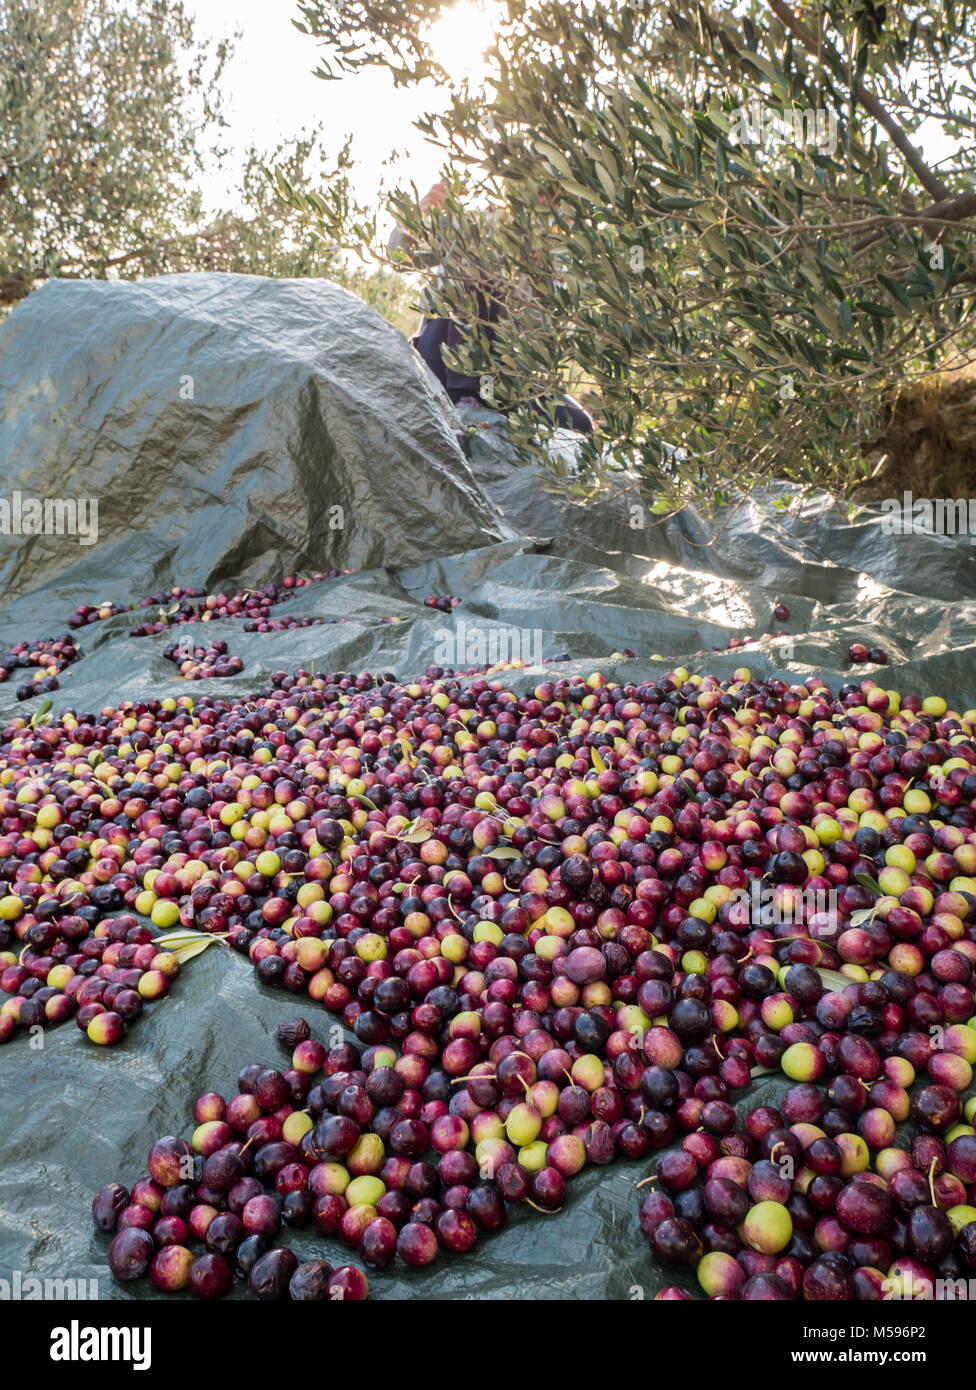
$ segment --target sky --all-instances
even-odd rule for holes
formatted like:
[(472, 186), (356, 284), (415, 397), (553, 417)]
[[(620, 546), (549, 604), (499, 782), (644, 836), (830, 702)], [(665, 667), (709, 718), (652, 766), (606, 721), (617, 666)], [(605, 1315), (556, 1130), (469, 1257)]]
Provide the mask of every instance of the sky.
[[(410, 124), (419, 114), (444, 108), (447, 93), (429, 82), (416, 89), (396, 88), (386, 69), (370, 69), (332, 82), (313, 76), (319, 58), (316, 41), (296, 30), (290, 20), (299, 14), (294, 0), (185, 0), (199, 40), (215, 40), (241, 33), (221, 83), (229, 128), (224, 137), (236, 152), (219, 167), (209, 167), (203, 189), (211, 210), (231, 205), (241, 165), (241, 157), (251, 140), (265, 150), (307, 128), (323, 122), (327, 154), (335, 155), (349, 132), (354, 136), (352, 154), (357, 166), (353, 181), (358, 194), (368, 201), (381, 180), (407, 185), (413, 180), (422, 194), (437, 179), (442, 153), (428, 144)], [(481, 70), (480, 55), (491, 42), (491, 0), (461, 0), (431, 31), (437, 58), (458, 75)], [(394, 149), (403, 152), (392, 166), (382, 167)]]

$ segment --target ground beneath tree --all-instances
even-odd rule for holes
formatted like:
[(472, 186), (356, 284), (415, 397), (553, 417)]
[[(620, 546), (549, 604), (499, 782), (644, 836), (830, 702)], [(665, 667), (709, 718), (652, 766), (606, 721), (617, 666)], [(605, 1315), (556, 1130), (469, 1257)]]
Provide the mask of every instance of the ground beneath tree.
[(858, 503), (901, 497), (908, 490), (916, 497), (968, 498), (976, 495), (976, 364), (956, 370), (929, 376), (905, 385), (892, 407), (885, 432), (865, 450), (865, 459), (872, 470), (880, 464), (879, 473), (853, 492)]

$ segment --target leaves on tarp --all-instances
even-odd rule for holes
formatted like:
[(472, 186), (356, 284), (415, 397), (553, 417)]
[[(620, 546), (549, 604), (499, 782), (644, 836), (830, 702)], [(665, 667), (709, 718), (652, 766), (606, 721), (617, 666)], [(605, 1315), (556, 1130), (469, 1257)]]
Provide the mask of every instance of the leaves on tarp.
[(196, 932), (185, 930), (167, 933), (153, 939), (152, 944), (176, 956), (181, 965), (204, 951), (216, 942), (223, 942), (225, 938), (224, 934)]
[(49, 698), (44, 700), (32, 716), (29, 722), (31, 728), (36, 728), (50, 721), (50, 714), (53, 704), (52, 700)]

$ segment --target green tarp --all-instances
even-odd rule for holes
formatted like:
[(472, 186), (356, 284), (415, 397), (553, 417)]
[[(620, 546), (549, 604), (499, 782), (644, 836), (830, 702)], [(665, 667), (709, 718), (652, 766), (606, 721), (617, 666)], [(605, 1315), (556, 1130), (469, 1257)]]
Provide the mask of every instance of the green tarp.
[[(436, 661), (462, 631), (462, 649), (493, 629), (538, 634), (543, 657), (570, 654), (568, 669), (639, 679), (679, 662), (724, 676), (740, 665), (793, 680), (815, 672), (835, 687), (851, 676), (846, 649), (855, 640), (885, 648), (892, 659), (881, 681), (904, 692), (941, 693), (960, 711), (976, 704), (976, 563), (968, 538), (885, 534), (876, 509), (853, 521), (824, 494), (782, 511), (779, 488), (714, 522), (689, 509), (668, 519), (633, 512), (633, 492), (585, 507), (553, 499), (533, 470), (514, 467), (498, 418), (478, 409), (456, 412), (398, 334), (348, 293), (328, 284), (207, 275), (166, 277), (133, 286), (55, 282), (24, 301), (0, 332), (0, 496), (98, 497), (100, 536), (90, 548), (67, 536), (0, 537), (0, 642), (59, 634), (78, 602), (129, 601), (170, 585), (253, 586), (297, 570), (348, 568), (360, 571), (307, 587), (272, 612), (343, 620), (300, 630), (247, 635), (238, 621), (208, 625), (246, 665), (237, 679), (184, 683), (161, 653), (177, 633), (131, 639), (129, 613), (81, 629), (82, 658), (63, 676), (55, 707), (94, 708), (144, 696), (252, 693), (277, 669), (392, 671), (408, 679)], [(108, 1239), (91, 1228), (90, 1197), (107, 1180), (130, 1184), (143, 1175), (149, 1143), (161, 1134), (189, 1132), (193, 1100), (206, 1089), (232, 1095), (238, 1070), (251, 1061), (284, 1062), (273, 1033), (279, 1020), (302, 1012), (324, 1039), (336, 1021), (313, 1002), (259, 986), (248, 960), (217, 946), (187, 965), (167, 1000), (149, 1007), (118, 1047), (101, 1051), (69, 1024), (49, 1031), (36, 1051), (20, 1033), (0, 1053), (0, 1278), (97, 1280), (101, 1298), (154, 1296), (150, 1284), (116, 1285), (104, 1264)], [(635, 1182), (652, 1170), (647, 1160), (587, 1169), (570, 1183), (565, 1210), (549, 1217), (524, 1209), (473, 1251), (406, 1274), (399, 1263), (371, 1276), (371, 1294), (381, 1298), (647, 1298), (675, 1276), (655, 1268), (637, 1222)], [(357, 1259), (338, 1242), (308, 1231), (282, 1233), (301, 1258)], [(737, 1097), (740, 1114), (783, 1093), (786, 1080), (768, 1077)], [(758, 648), (713, 654), (732, 635), (769, 633), (783, 626), (792, 644), (766, 636)], [(16, 703), (12, 681), (0, 686), (0, 717), (35, 709), (38, 702)], [(463, 599), (450, 616), (423, 606), (432, 593)], [(538, 683), (538, 670), (505, 675), (518, 692)], [(343, 507), (343, 529), (330, 529), (328, 507)], [(789, 623), (771, 620), (777, 601), (791, 607)], [(193, 380), (194, 399), (180, 400), (180, 380)], [(608, 660), (628, 648), (636, 660)]]

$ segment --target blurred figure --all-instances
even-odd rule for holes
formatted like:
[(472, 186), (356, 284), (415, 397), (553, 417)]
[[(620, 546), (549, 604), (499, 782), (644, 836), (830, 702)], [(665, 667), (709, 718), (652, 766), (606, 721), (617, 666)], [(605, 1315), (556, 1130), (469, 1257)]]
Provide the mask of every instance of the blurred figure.
[[(463, 343), (467, 330), (448, 318), (426, 318), (419, 331), (411, 341), (455, 404), (467, 398), (490, 409), (503, 410), (496, 402), (482, 398), (480, 378), (458, 373), (447, 366), (442, 355), (443, 347), (455, 350)], [(570, 396), (563, 394), (555, 412), (555, 426), (588, 434), (593, 432), (594, 426), (591, 416)], [(390, 238), (388, 249), (393, 259), (398, 251), (409, 258), (410, 268), (434, 268), (415, 255), (413, 238), (398, 225)], [(490, 342), (494, 334), (491, 325), (497, 324), (501, 307), (498, 301), (477, 291), (477, 313), (480, 321), (489, 325), (485, 333)], [(421, 200), (419, 206), (422, 212), (442, 207), (447, 197), (447, 186), (442, 181), (434, 184)]]

